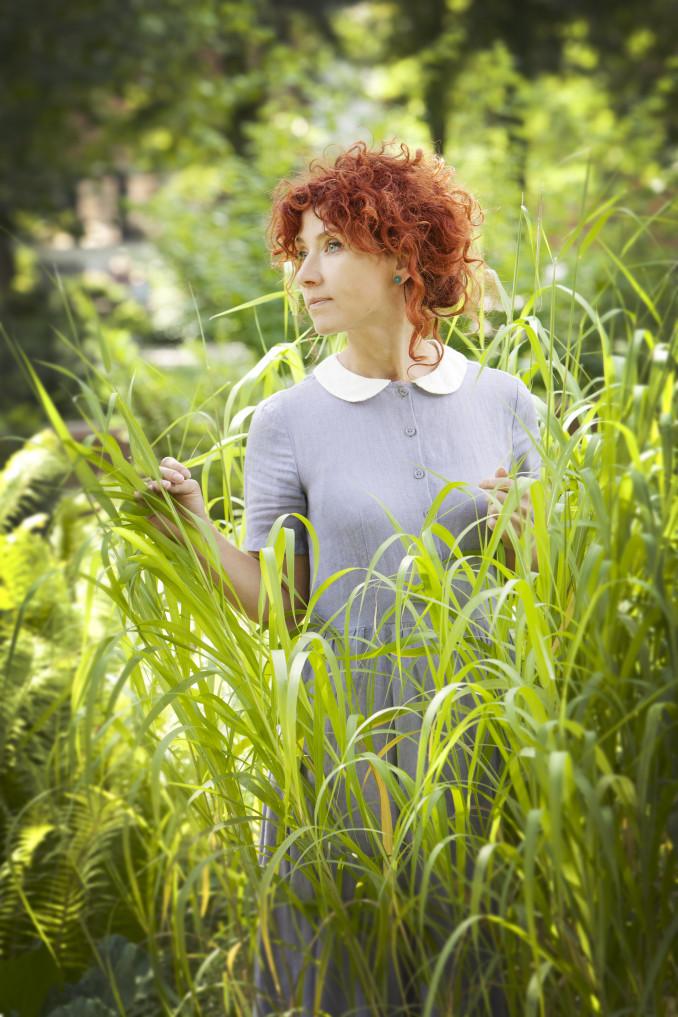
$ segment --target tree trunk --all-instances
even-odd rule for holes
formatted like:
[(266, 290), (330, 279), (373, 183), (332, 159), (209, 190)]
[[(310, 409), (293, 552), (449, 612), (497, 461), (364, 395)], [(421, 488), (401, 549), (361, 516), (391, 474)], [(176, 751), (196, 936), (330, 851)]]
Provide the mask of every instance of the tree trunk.
[(509, 143), (513, 171), (513, 177), (524, 195), (527, 187), (527, 165), (529, 149), (529, 144), (526, 136), (524, 114), (519, 103), (515, 84), (511, 83), (507, 86), (506, 95), (506, 103), (503, 109), (495, 115), (495, 121), (505, 126)]
[(431, 137), (432, 144), (436, 153), (440, 155), (444, 153), (446, 141), (447, 103), (447, 62), (437, 61), (428, 71), (427, 80), (424, 90), (425, 116)]
[(5, 206), (0, 206), (0, 307), (6, 306), (8, 301), (11, 288), (16, 272), (16, 261), (14, 252), (15, 236), (15, 224), (9, 209)]
[(116, 215), (118, 226), (120, 230), (120, 238), (123, 243), (137, 239), (140, 235), (140, 231), (130, 223), (128, 213), (127, 202), (129, 190), (128, 185), (128, 174), (126, 170), (116, 169), (113, 172), (116, 183), (117, 190), (116, 211)]

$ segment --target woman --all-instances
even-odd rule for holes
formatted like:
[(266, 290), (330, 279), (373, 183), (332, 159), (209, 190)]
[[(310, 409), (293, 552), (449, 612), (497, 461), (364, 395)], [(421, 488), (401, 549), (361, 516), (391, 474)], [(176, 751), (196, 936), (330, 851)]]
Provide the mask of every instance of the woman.
[[(264, 400), (253, 414), (247, 447), (245, 477), (246, 554), (218, 535), (223, 565), (247, 614), (257, 619), (260, 575), (257, 558), (275, 520), (292, 512), (310, 519), (319, 539), (319, 560), (314, 562), (303, 522), (291, 514), (284, 522), (295, 535), (295, 604), (283, 593), (292, 626), (310, 597), (334, 573), (350, 568), (315, 602), (313, 623), (347, 640), (355, 654), (376, 637), (385, 645), (412, 626), (410, 617), (386, 616), (395, 603), (391, 584), (376, 582), (367, 571), (374, 554), (394, 531), (386, 507), (406, 533), (418, 534), (435, 498), (451, 480), (465, 482), (445, 492), (436, 517), (464, 553), (485, 541), (518, 475), (538, 476), (537, 427), (531, 395), (519, 379), (469, 360), (440, 342), (439, 319), (462, 312), (467, 301), (476, 206), (469, 193), (453, 184), (452, 173), (442, 161), (402, 147), (395, 155), (357, 143), (328, 166), (315, 161), (297, 181), (281, 183), (275, 193), (269, 233), (274, 260), (294, 263), (294, 277), (318, 336), (345, 333), (346, 348), (322, 361), (303, 381)], [(290, 907), (282, 905), (272, 920), (273, 947), (257, 964), (257, 1014), (285, 1012), (342, 1014), (417, 1013), (426, 986), (404, 986), (397, 972), (387, 971), (378, 1010), (354, 980), (337, 949), (329, 959), (324, 938)], [(416, 765), (418, 716), (434, 689), (423, 657), (405, 674), (387, 651), (351, 677), (352, 709), (365, 717), (382, 708), (409, 706), (392, 724), (397, 738), (390, 749), (384, 731), (379, 743), (387, 759), (404, 774), (413, 774)], [(182, 506), (206, 518), (199, 487), (182, 464), (168, 458), (161, 463), (162, 483)], [(381, 576), (395, 575), (404, 553), (398, 538), (387, 545), (374, 567)], [(284, 835), (270, 811), (263, 826), (262, 851), (268, 855)], [(377, 784), (363, 766), (360, 783), (377, 818), (381, 802)], [(518, 534), (530, 521), (530, 500), (524, 493), (509, 523)], [(283, 867), (303, 898), (303, 884), (292, 851)], [(472, 617), (482, 639), (488, 618), (477, 613)], [(510, 560), (514, 549), (507, 527), (501, 535)], [(435, 537), (441, 558), (451, 555), (448, 542)], [(350, 597), (366, 574), (369, 578), (359, 597)], [(457, 591), (462, 605), (465, 585), (459, 580)], [(313, 589), (308, 588), (314, 567), (318, 569)], [(355, 818), (343, 798), (344, 816)], [(354, 886), (341, 891), (349, 899)]]

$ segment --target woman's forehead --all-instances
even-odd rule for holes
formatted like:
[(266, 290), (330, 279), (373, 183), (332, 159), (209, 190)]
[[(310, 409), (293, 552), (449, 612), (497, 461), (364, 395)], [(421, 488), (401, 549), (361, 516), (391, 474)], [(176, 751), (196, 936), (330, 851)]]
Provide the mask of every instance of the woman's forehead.
[(295, 241), (308, 241), (316, 239), (330, 233), (335, 235), (339, 232), (333, 226), (323, 219), (312, 209), (306, 209), (302, 214), (299, 232)]

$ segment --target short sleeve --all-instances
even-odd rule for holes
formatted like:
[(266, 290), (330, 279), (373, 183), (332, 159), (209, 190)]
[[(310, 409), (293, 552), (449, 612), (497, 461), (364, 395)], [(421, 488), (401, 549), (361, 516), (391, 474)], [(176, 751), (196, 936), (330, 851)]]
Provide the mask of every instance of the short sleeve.
[[(275, 395), (258, 404), (252, 417), (245, 454), (244, 489), (244, 502), (246, 533), (244, 546), (247, 551), (258, 551), (266, 544), (271, 527), (279, 516), (293, 511), (307, 516), (307, 500), (300, 481), (292, 441), (283, 416), (283, 409)], [(308, 553), (308, 545), (305, 525), (297, 518), (288, 518), (282, 524), (295, 532), (295, 554)]]
[(542, 461), (538, 448), (540, 437), (535, 401), (528, 388), (520, 379), (517, 379), (517, 388), (512, 428), (513, 465), (517, 467), (517, 475), (539, 478)]

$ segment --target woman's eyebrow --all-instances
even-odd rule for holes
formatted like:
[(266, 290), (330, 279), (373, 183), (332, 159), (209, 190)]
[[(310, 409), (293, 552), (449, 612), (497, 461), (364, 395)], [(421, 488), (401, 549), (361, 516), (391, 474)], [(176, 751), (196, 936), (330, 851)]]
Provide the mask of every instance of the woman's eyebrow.
[[(316, 235), (316, 240), (321, 240), (331, 235), (328, 232), (324, 231)], [(305, 243), (304, 238), (300, 235), (295, 238), (295, 243)]]

